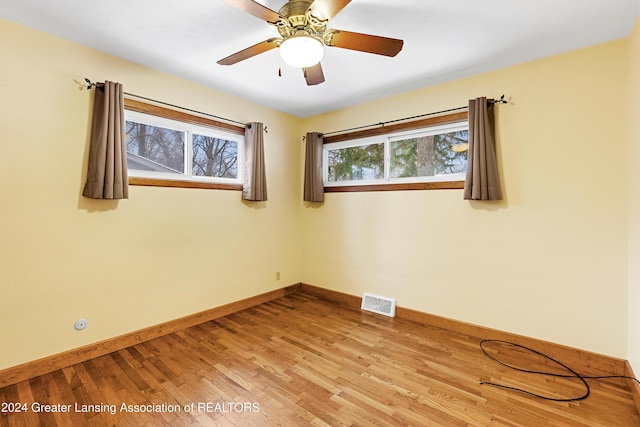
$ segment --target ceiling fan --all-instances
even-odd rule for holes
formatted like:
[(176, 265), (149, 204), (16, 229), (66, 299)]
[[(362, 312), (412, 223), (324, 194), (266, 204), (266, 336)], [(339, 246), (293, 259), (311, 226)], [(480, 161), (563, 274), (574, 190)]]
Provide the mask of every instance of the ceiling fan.
[(276, 27), (281, 37), (271, 38), (244, 49), (218, 61), (219, 65), (230, 65), (279, 47), (283, 61), (295, 67), (302, 68), (307, 85), (315, 85), (325, 81), (320, 61), (323, 55), (324, 46), (335, 47), (392, 57), (397, 55), (403, 47), (403, 40), (327, 28), (328, 21), (341, 11), (352, 0), (290, 0), (276, 12), (253, 0), (223, 0), (227, 3)]

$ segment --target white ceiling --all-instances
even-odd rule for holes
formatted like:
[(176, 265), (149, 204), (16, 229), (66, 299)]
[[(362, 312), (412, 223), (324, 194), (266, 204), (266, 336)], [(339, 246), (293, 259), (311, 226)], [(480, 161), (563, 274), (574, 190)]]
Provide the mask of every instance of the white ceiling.
[[(627, 36), (638, 18), (639, 0), (353, 0), (330, 23), (327, 27), (404, 39), (403, 51), (393, 58), (334, 48), (326, 48), (322, 64), (326, 81), (318, 86), (307, 86), (300, 70), (285, 66), (276, 49), (230, 66), (217, 65), (216, 61), (251, 45), (279, 35), (274, 27), (219, 0), (0, 0), (0, 17), (65, 38), (116, 56), (182, 77), (302, 118), (369, 100)], [(285, 0), (257, 0), (277, 12)], [(102, 81), (105, 76), (88, 76)], [(283, 77), (277, 76), (281, 66)]]

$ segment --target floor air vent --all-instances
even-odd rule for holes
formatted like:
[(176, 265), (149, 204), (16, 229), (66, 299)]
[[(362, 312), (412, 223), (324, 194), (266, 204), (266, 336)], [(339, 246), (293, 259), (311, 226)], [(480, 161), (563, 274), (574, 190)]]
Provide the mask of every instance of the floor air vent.
[(364, 293), (362, 300), (361, 309), (373, 312), (391, 317), (395, 317), (396, 301), (395, 299), (380, 296), (367, 293)]

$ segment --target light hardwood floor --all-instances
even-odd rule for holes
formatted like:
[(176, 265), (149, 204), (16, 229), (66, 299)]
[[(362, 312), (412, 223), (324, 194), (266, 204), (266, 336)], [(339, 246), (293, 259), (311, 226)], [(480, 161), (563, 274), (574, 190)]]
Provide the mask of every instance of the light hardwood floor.
[[(481, 384), (481, 380), (489, 380), (559, 397), (578, 396), (583, 393), (579, 381), (568, 379), (536, 378), (530, 374), (517, 373), (490, 360), (479, 350), (480, 339), (427, 326), (407, 320), (385, 318), (299, 292), (267, 303), (45, 375), (0, 389), (0, 404), (9, 410), (12, 403), (19, 403), (27, 412), (0, 413), (0, 426), (178, 426), (182, 425), (259, 426), (289, 425), (480, 426), (640, 426), (640, 419), (625, 381), (617, 379), (590, 380), (591, 396), (580, 402), (553, 402)], [(528, 369), (553, 369), (546, 361), (518, 349), (495, 345), (489, 350), (507, 361)], [(153, 409), (157, 412), (129, 412), (128, 409)], [(72, 412), (51, 412), (55, 409), (68, 409)]]

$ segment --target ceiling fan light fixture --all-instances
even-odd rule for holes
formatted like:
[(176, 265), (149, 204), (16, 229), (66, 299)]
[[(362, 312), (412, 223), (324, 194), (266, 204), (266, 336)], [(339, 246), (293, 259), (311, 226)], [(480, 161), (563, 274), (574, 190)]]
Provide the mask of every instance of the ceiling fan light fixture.
[(293, 67), (300, 68), (307, 68), (315, 65), (321, 61), (324, 51), (323, 43), (316, 38), (306, 34), (304, 35), (294, 35), (284, 40), (280, 45), (280, 51), (281, 57), (285, 63)]

